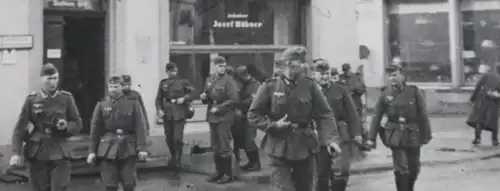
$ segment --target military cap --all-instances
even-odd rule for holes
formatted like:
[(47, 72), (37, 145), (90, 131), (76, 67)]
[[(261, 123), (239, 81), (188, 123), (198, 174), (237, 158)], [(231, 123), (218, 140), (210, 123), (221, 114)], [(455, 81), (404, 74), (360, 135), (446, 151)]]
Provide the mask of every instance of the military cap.
[(212, 59), (213, 63), (216, 64), (224, 64), (226, 63), (226, 59), (224, 57), (220, 56), (216, 56), (216, 57)]
[(40, 73), (40, 76), (51, 76), (57, 73), (58, 73), (58, 70), (53, 64), (49, 63), (48, 63), (43, 65)]
[(395, 64), (391, 64), (385, 68), (385, 72), (388, 73), (392, 73), (398, 71), (402, 72), (403, 70), (403, 68), (399, 65)]
[(249, 75), (249, 72), (246, 66), (244, 65), (240, 65), (242, 66), (238, 66), (236, 69), (236, 73), (238, 76), (245, 77)]
[(342, 70), (345, 71), (347, 71), (351, 69), (351, 68), (350, 64), (346, 63), (345, 62), (342, 66)]
[(176, 69), (177, 67), (177, 66), (174, 62), (170, 62), (166, 64), (165, 69), (166, 71), (170, 71)]
[(111, 84), (121, 84), (123, 81), (121, 77), (122, 76), (115, 75), (113, 75), (108, 78), (108, 83)]
[(316, 72), (325, 72), (330, 70), (330, 68), (329, 64), (326, 60), (322, 59), (317, 59), (313, 61), (315, 62), (314, 63), (315, 67), (314, 68)]
[(287, 61), (305, 61), (306, 59), (307, 49), (303, 47), (299, 46), (300, 47), (291, 47), (286, 49), (282, 54), (280, 60)]
[(123, 75), (121, 76), (122, 80), (122, 83), (126, 84), (130, 84), (132, 79), (131, 80), (131, 76), (129, 75)]
[(335, 68), (331, 68), (330, 70), (331, 74), (331, 76), (335, 76), (339, 74), (339, 73), (338, 69), (334, 67)]

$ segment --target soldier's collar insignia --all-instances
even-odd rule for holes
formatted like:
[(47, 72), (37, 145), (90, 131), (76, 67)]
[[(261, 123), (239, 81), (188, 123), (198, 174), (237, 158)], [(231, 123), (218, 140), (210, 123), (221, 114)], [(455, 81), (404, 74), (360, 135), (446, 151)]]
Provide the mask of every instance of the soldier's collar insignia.
[(53, 98), (57, 96), (60, 92), (59, 90), (55, 91), (56, 92), (52, 95), (47, 94), (46, 92), (42, 90), (40, 93), (43, 99), (44, 98), (49, 98), (47, 97)]
[(33, 108), (37, 109), (41, 108), (42, 104), (40, 103), (35, 103), (34, 105), (33, 103)]
[(277, 97), (281, 97), (285, 95), (284, 94), (283, 92), (274, 92), (273, 95)]
[(388, 101), (391, 101), (395, 98), (392, 96), (386, 96), (386, 97)]

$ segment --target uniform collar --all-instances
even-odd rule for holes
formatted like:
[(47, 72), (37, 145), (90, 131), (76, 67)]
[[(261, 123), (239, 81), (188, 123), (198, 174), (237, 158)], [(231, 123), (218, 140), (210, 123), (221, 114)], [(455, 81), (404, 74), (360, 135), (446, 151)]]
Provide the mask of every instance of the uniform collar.
[(110, 96), (108, 96), (110, 101), (114, 103), (115, 103), (122, 99), (122, 98), (126, 95), (122, 94), (121, 95), (116, 97)]
[(42, 89), (42, 91), (40, 91), (40, 95), (44, 98), (53, 98), (57, 96), (60, 92), (59, 90), (56, 90), (52, 95), (50, 94), (46, 91)]

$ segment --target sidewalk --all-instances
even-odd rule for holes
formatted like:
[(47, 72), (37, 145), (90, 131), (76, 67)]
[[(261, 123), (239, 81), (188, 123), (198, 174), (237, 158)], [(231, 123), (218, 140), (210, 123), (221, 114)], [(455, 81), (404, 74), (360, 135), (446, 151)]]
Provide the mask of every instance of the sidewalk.
[[(497, 148), (492, 148), (489, 138), (489, 133), (485, 132), (483, 137), (483, 146), (475, 147), (471, 145), (472, 129), (465, 125), (466, 117), (431, 117), (431, 123), (433, 130), (433, 139), (430, 143), (422, 148), (422, 165), (429, 165), (450, 164), (478, 160), (495, 157), (500, 153)], [(191, 133), (185, 136), (185, 142), (188, 143), (182, 162), (182, 169), (186, 172), (204, 174), (208, 175), (214, 172), (213, 162), (211, 153), (199, 155), (190, 155), (189, 147), (196, 143), (204, 146), (208, 146), (208, 126), (204, 123), (192, 123), (189, 128), (194, 128), (198, 129), (198, 133)], [(379, 172), (392, 170), (392, 162), (390, 150), (384, 147), (380, 142), (377, 149), (367, 153), (366, 157), (362, 160), (353, 162), (352, 167), (352, 174)], [(165, 145), (163, 137), (152, 137), (150, 149), (151, 157), (147, 162), (138, 164), (141, 170), (154, 171), (164, 171), (168, 156), (168, 150)], [(266, 154), (261, 151), (261, 162), (263, 167), (261, 171), (257, 172), (239, 174), (240, 180), (250, 182), (257, 182), (264, 183), (269, 182), (269, 178), (271, 173), (269, 166), (270, 161)], [(82, 161), (73, 164), (74, 174), (81, 174), (96, 173), (97, 169), (84, 164)], [(259, 132), (257, 140), (259, 143), (262, 138), (263, 134)], [(246, 161), (244, 153), (242, 161)]]

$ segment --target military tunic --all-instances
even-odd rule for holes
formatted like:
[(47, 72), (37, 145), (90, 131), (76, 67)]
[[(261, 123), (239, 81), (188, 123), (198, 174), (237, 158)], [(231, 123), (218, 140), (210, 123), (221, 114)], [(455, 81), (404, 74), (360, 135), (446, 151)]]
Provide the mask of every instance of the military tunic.
[[(334, 177), (333, 175), (334, 180), (340, 180), (347, 181), (349, 177), (350, 165), (350, 161), (352, 158), (352, 153), (355, 147), (357, 146), (353, 138), (361, 135), (362, 130), (360, 124), (360, 120), (356, 110), (356, 106), (355, 106), (349, 91), (341, 84), (331, 82), (322, 86), (322, 90), (330, 107), (333, 109), (337, 123), (338, 131), (342, 142), (341, 142), (340, 147), (342, 150), (341, 156), (333, 163)], [(323, 148), (318, 157), (318, 191), (324, 190), (328, 190), (328, 182), (332, 173), (331, 165), (332, 161), (328, 154), (326, 148)]]
[(122, 183), (125, 190), (134, 190), (136, 183), (136, 172), (137, 152), (146, 151), (146, 131), (144, 117), (140, 104), (137, 100), (129, 99), (125, 96), (121, 96), (117, 98), (109, 97), (102, 101), (98, 102), (95, 108), (91, 122), (91, 134), (90, 153), (95, 153), (100, 161), (101, 175), (104, 185), (108, 190), (112, 190), (118, 188), (118, 184)]
[[(157, 91), (156, 102), (156, 109), (164, 112), (163, 120), (163, 124), (166, 142), (172, 156), (171, 162), (175, 162), (176, 164), (171, 163), (171, 165), (178, 165), (182, 154), (183, 142), (183, 136), (187, 115), (192, 99), (192, 93), (194, 88), (188, 80), (182, 79), (176, 76), (174, 76), (161, 80)], [(174, 103), (172, 101), (180, 98), (184, 98), (184, 103), (180, 104)]]
[(474, 104), (473, 109), (466, 123), (471, 127), (475, 128), (479, 125), (481, 129), (496, 132), (498, 131), (498, 121), (500, 102), (499, 103), (500, 98), (488, 96), (488, 91), (495, 91), (500, 92), (500, 76), (493, 72), (491, 72), (486, 74), (480, 79), (476, 85), (475, 89), (471, 96), (470, 101)]
[(256, 92), (260, 84), (257, 80), (252, 78), (245, 82), (241, 82), (242, 85), (239, 91), (239, 95), (240, 101), (236, 104), (236, 108), (241, 112), (235, 123), (233, 132), (238, 132), (232, 134), (234, 135), (236, 134), (240, 137), (234, 137), (235, 141), (234, 146), (238, 148), (244, 149), (247, 151), (254, 151), (258, 149), (257, 145), (255, 143), (256, 132), (256, 128), (248, 125), (247, 115), (249, 107), (252, 102)]
[(418, 87), (409, 85), (402, 85), (400, 86), (392, 86), (384, 88), (377, 102), (375, 109), (375, 114), (373, 118), (368, 137), (371, 141), (375, 142), (377, 135), (380, 135), (383, 144), (391, 149), (394, 168), (396, 179), (407, 180), (410, 182), (401, 185), (409, 184), (414, 185), (420, 170), (420, 147), (429, 142), (432, 138), (432, 133), (423, 96)]
[[(319, 151), (321, 146), (326, 146), (333, 141), (337, 143), (341, 142), (340, 138), (338, 134), (334, 115), (323, 95), (319, 86), (314, 80), (306, 77), (301, 77), (293, 82), (281, 77), (274, 77), (263, 84), (258, 90), (255, 98), (250, 107), (248, 114), (249, 123), (266, 133), (262, 141), (261, 145), (271, 158), (271, 165), (273, 169), (271, 190), (281, 190), (286, 191), (290, 190), (305, 191), (312, 190), (314, 178), (314, 157)], [(287, 119), (292, 123), (291, 127), (280, 130), (276, 129), (275, 122), (285, 116), (287, 114)], [(316, 123), (318, 133), (315, 133), (311, 123)]]
[[(20, 116), (15, 126), (12, 138), (12, 152), (21, 156), (23, 142), (26, 143), (24, 147), (24, 156), (29, 163), (30, 182), (34, 190), (44, 191), (48, 190), (59, 191), (67, 190), (70, 183), (71, 167), (70, 159), (71, 157), (71, 151), (67, 144), (67, 138), (78, 133), (82, 129), (81, 119), (74, 98), (69, 92), (63, 91), (56, 91), (52, 96), (42, 91), (31, 93), (27, 98), (23, 105)], [(68, 122), (66, 130), (57, 130), (56, 125), (59, 119), (63, 119)], [(29, 123), (33, 124), (34, 128), (31, 132), (27, 129)]]
[(141, 109), (141, 110), (144, 114), (145, 119), (144, 120), (146, 124), (146, 128), (149, 132), (150, 126), (149, 121), (147, 117), (147, 113), (144, 104), (141, 94), (137, 91), (133, 90), (131, 90), (127, 92), (123, 92), (125, 96), (126, 96), (130, 99), (136, 100), (140, 103)]
[[(239, 99), (238, 96), (238, 87), (232, 77), (233, 76), (214, 74), (207, 79), (205, 87), (205, 91), (208, 99), (207, 116), (207, 120), (210, 125), (211, 145), (214, 150), (215, 154), (224, 157), (232, 156), (231, 140), (232, 138), (230, 128), (234, 121), (236, 116), (235, 107)], [(217, 107), (217, 112), (210, 112), (213, 107)]]

